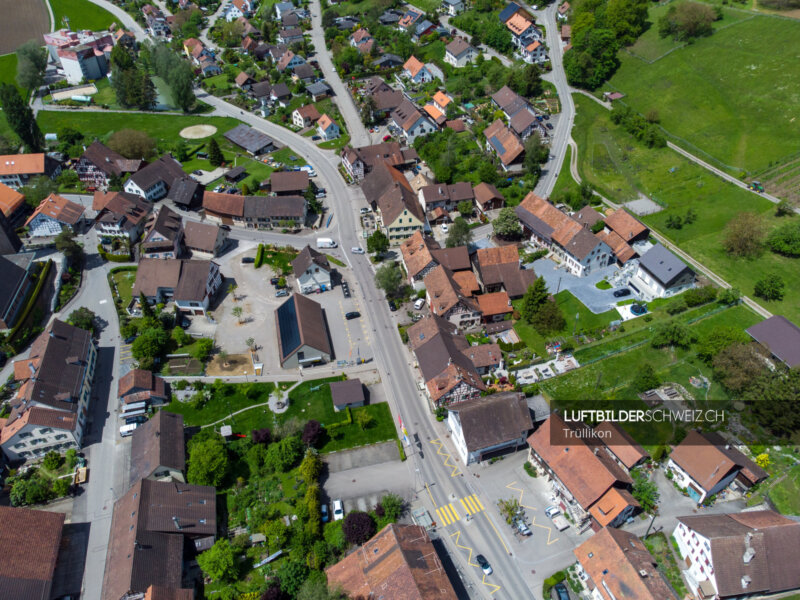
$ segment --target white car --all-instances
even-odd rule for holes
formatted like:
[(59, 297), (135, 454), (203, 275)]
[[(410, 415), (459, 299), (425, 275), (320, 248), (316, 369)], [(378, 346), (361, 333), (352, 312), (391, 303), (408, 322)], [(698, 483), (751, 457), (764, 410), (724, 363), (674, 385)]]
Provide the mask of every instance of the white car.
[(552, 519), (555, 515), (556, 516), (560, 514), (560, 509), (556, 506), (550, 506), (545, 509), (545, 513), (547, 517)]
[(447, 224), (443, 224), (442, 223), (441, 228), (442, 233), (448, 233), (448, 226)]
[(344, 517), (343, 504), (341, 499), (337, 499), (332, 502), (333, 512), (333, 517), (334, 521), (342, 520)]
[(425, 304), (425, 300), (424, 298), (420, 298), (415, 301), (414, 305), (413, 305), (415, 310), (420, 310)]
[(360, 247), (352, 247), (351, 249), (351, 253), (356, 254), (365, 254), (365, 251)]

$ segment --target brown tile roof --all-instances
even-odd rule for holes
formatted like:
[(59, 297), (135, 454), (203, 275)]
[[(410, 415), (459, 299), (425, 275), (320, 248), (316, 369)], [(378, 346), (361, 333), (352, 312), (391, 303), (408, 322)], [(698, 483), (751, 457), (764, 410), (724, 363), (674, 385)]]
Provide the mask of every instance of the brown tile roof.
[(0, 597), (8, 599), (33, 600), (50, 600), (52, 581), (60, 547), (65, 515), (60, 513), (29, 509), (0, 506), (0, 555), (3, 559), (0, 563)]
[[(549, 233), (549, 237), (554, 241), (577, 256), (576, 252), (581, 254), (581, 258), (598, 244), (599, 239), (585, 229), (577, 222), (550, 203), (532, 192), (530, 192), (523, 200), (519, 207), (534, 217), (538, 223), (543, 224), (548, 231), (539, 231), (540, 235)], [(585, 237), (581, 232), (588, 234), (591, 238)]]
[(471, 271), (464, 270), (455, 272), (452, 274), (452, 278), (465, 296), (472, 296), (480, 291), (480, 287), (475, 274)]
[(629, 469), (636, 465), (641, 460), (649, 457), (647, 451), (641, 446), (617, 423), (610, 421), (602, 421), (593, 429), (597, 432), (602, 432), (604, 445)]
[(273, 193), (296, 193), (301, 195), (306, 191), (309, 186), (309, 176), (307, 171), (276, 171), (271, 174), (270, 179), (270, 188)]
[(63, 197), (56, 194), (50, 194), (47, 198), (43, 199), (28, 219), (26, 225), (30, 223), (35, 217), (41, 214), (52, 218), (62, 223), (73, 225), (77, 224), (83, 215), (84, 209), (82, 205), (72, 202)]
[(578, 229), (571, 227), (569, 231), (569, 236), (565, 243), (561, 244), (564, 249), (578, 259), (581, 260), (585, 259), (602, 241), (598, 236), (576, 223)]
[(536, 278), (535, 272), (531, 269), (521, 269), (519, 262), (519, 254), (515, 244), (501, 247), (479, 249), (476, 254), (476, 265), (484, 286), (492, 286), (502, 284), (509, 296), (513, 298), (522, 296), (533, 283)]
[(282, 364), (298, 349), (305, 344), (328, 355), (332, 354), (328, 330), (323, 310), (320, 304), (300, 294), (294, 294), (275, 310), (278, 333), (278, 341), (279, 357)]
[(474, 200), (474, 195), (472, 187), (468, 182), (459, 182), (452, 184), (437, 183), (422, 187), (420, 191), (426, 203), (445, 200), (457, 203), (467, 200)]
[(235, 81), (236, 85), (240, 87), (248, 83), (254, 82), (253, 78), (247, 73), (247, 72), (243, 71), (236, 76)]
[(331, 382), (329, 385), (334, 406), (345, 406), (349, 404), (365, 403), (365, 396), (362, 382), (357, 378), (343, 381)]
[(392, 166), (402, 166), (420, 159), (415, 149), (411, 148), (402, 148), (398, 142), (385, 142), (381, 143), (357, 148), (346, 148), (343, 153), (351, 164), (357, 160), (361, 160), (369, 167), (373, 167), (378, 164), (387, 163)]
[(617, 259), (623, 264), (632, 258), (636, 256), (636, 251), (614, 231), (604, 231), (606, 230), (596, 233), (598, 239), (608, 245)]
[[(409, 346), (412, 351), (416, 351), (419, 347), (423, 345), (440, 334), (447, 334), (452, 337), (456, 335), (457, 326), (440, 317), (434, 315), (430, 315), (420, 320), (409, 327), (407, 331), (409, 338)], [(469, 343), (462, 343), (461, 347), (467, 347)], [(466, 338), (463, 338), (463, 342), (466, 342)]]
[(434, 261), (432, 250), (439, 248), (439, 244), (432, 238), (424, 235), (421, 231), (415, 231), (410, 237), (403, 241), (400, 247), (401, 254), (409, 277), (414, 278)]
[(191, 250), (198, 250), (211, 253), (214, 252), (220, 229), (217, 225), (188, 221), (184, 227), (184, 245)]
[(352, 40), (358, 43), (363, 40), (373, 38), (370, 34), (367, 29), (359, 29), (350, 36)]
[(108, 176), (116, 175), (120, 176), (126, 173), (133, 173), (146, 164), (145, 161), (138, 159), (128, 159), (117, 153), (98, 141), (93, 141), (86, 149), (82, 155), (81, 158), (90, 162)]
[(173, 296), (176, 301), (203, 301), (206, 296), (206, 282), (213, 263), (209, 260), (187, 259), (166, 259), (144, 258), (140, 260), (135, 282), (133, 288), (133, 294), (135, 298), (142, 292), (148, 297), (155, 297), (159, 288), (171, 288), (175, 291)]
[[(296, 111), (304, 120), (308, 119), (313, 122), (316, 122), (321, 116), (315, 105), (311, 104), (308, 104), (296, 109)], [(299, 171), (290, 173), (301, 173), (307, 176), (307, 172), (303, 171)]]
[(451, 405), (450, 410), (457, 413), (461, 424), (463, 436), (468, 452), (473, 452), (520, 438), (524, 438), (533, 426), (525, 395), (517, 392), (504, 392)]
[(516, 12), (506, 23), (507, 28), (515, 35), (519, 36), (533, 24), (522, 12)]
[(291, 263), (293, 272), (297, 278), (300, 276), (313, 264), (329, 272), (331, 269), (327, 256), (310, 247), (310, 245), (306, 245), (300, 252), (296, 258)]
[[(77, 424), (77, 413), (47, 408), (32, 406), (26, 409), (25, 405), (21, 405), (12, 411), (0, 434), (0, 443), (5, 443), (9, 440), (26, 425), (74, 431)], [(32, 382), (27, 382), (26, 386), (30, 386)]]
[(141, 369), (132, 369), (119, 379), (118, 390), (118, 397), (123, 398), (133, 393), (137, 393), (145, 391), (150, 392), (161, 398), (166, 398), (166, 391), (164, 379), (156, 375), (149, 371)]
[(649, 230), (646, 226), (631, 215), (623, 208), (619, 208), (605, 218), (605, 222), (607, 227), (614, 231), (623, 238), (626, 242), (636, 237)]
[(444, 267), (440, 265), (431, 270), (423, 280), (429, 300), (432, 314), (443, 316), (454, 307), (460, 303), (469, 309), (475, 311), (479, 309), (477, 303), (471, 298), (462, 293), (461, 289), (453, 279), (453, 273)]
[(173, 211), (163, 204), (157, 212), (153, 214), (149, 217), (145, 226), (145, 233), (143, 237), (143, 245), (146, 246), (155, 236), (161, 236), (172, 244), (182, 234), (183, 230), (182, 217), (177, 213)]
[(203, 195), (203, 208), (207, 211), (218, 215), (240, 217), (244, 216), (244, 197), (240, 195), (217, 193), (209, 191), (205, 191)]
[(4, 184), (0, 183), (0, 210), (7, 218), (11, 218), (25, 203), (25, 196)]
[(517, 101), (520, 98), (518, 94), (512, 90), (508, 86), (504, 86), (492, 95), (492, 100), (502, 109)]
[(147, 590), (144, 597), (144, 600), (194, 600), (195, 596), (194, 589), (172, 588), (161, 586), (151, 585)]
[(409, 131), (411, 127), (421, 119), (422, 115), (414, 104), (407, 99), (404, 99), (398, 107), (392, 112), (390, 116), (397, 126), (401, 128), (405, 131)]
[(437, 107), (432, 104), (427, 104), (422, 107), (425, 112), (438, 124), (440, 124), (446, 120), (445, 115)]
[(406, 210), (424, 225), (425, 219), (424, 213), (416, 195), (404, 175), (395, 168), (390, 166), (386, 162), (374, 166), (372, 171), (366, 176), (362, 184), (362, 188), (368, 201), (377, 205), (381, 212), (381, 218), (386, 226), (391, 224)]
[(437, 90), (433, 97), (433, 101), (439, 105), (445, 107), (452, 102), (452, 99), (440, 90)]
[(473, 188), (475, 199), (482, 207), (493, 200), (499, 199), (505, 204), (505, 197), (498, 191), (496, 187), (490, 184), (482, 182), (477, 185)]
[(508, 294), (504, 291), (478, 295), (477, 299), (480, 310), (484, 317), (511, 313), (513, 310)]
[(590, 507), (589, 512), (601, 527), (605, 527), (611, 523), (629, 506), (639, 506), (638, 502), (635, 500), (628, 490), (612, 487), (593, 505)]
[(590, 228), (598, 222), (603, 220), (603, 215), (590, 206), (586, 205), (572, 217), (579, 223)]
[(462, 119), (456, 119), (454, 120), (449, 120), (445, 121), (445, 126), (450, 129), (458, 133), (466, 131), (466, 125)]
[(318, 128), (322, 131), (325, 131), (335, 123), (327, 114), (323, 114), (319, 119), (317, 123)]
[(412, 77), (415, 77), (424, 66), (424, 63), (420, 61), (412, 55), (406, 62), (403, 66), (403, 69), (408, 71)]
[(483, 368), (496, 366), (502, 361), (502, 352), (498, 344), (490, 343), (492, 344), (480, 344), (476, 346), (469, 346), (462, 351), (470, 360), (476, 368)]
[(182, 169), (181, 163), (167, 153), (155, 161), (132, 174), (129, 179), (143, 190), (147, 190), (161, 182), (169, 189), (175, 180), (182, 178), (186, 175)]
[(360, 548), (325, 570), (330, 585), (341, 585), (350, 597), (377, 597), (381, 595), (394, 600), (456, 600), (456, 595), (433, 545), (424, 528), (416, 525), (389, 524)]
[[(125, 217), (126, 221), (136, 226), (147, 217), (153, 204), (136, 195), (125, 192), (109, 192), (103, 195), (104, 204), (98, 212), (105, 211), (112, 214), (118, 218)], [(97, 192), (94, 199), (97, 200)]]
[(129, 479), (130, 485), (134, 485), (138, 480), (148, 478), (160, 467), (172, 468), (183, 473), (186, 466), (185, 457), (183, 416), (161, 410), (135, 430), (132, 437)]
[(631, 533), (617, 529), (603, 528), (572, 551), (590, 578), (590, 588), (595, 587), (604, 600), (678, 600), (676, 594), (657, 568), (657, 562), (638, 537)]
[(509, 126), (513, 131), (519, 135), (521, 135), (536, 122), (536, 116), (527, 110), (521, 110), (514, 114), (509, 121)]
[(0, 175), (31, 174), (41, 174), (45, 172), (45, 153), (37, 153), (35, 154), (22, 154), (4, 155), (0, 156)]
[(432, 254), (435, 260), (440, 264), (454, 272), (467, 270), (471, 269), (471, 264), (469, 258), (469, 252), (467, 246), (458, 246), (460, 247), (432, 249)]
[(524, 151), (522, 144), (517, 136), (505, 125), (501, 119), (498, 119), (484, 130), (484, 135), (490, 142), (495, 150), (498, 150), (498, 143), (502, 148), (502, 152), (498, 151), (498, 157), (504, 165), (508, 165), (514, 162)]
[(451, 42), (446, 45), (445, 50), (455, 57), (459, 56), (471, 48), (471, 46), (464, 38), (457, 36)]
[(752, 326), (746, 330), (751, 337), (766, 348), (772, 354), (791, 368), (797, 367), (800, 363), (800, 328), (783, 316), (775, 315)]

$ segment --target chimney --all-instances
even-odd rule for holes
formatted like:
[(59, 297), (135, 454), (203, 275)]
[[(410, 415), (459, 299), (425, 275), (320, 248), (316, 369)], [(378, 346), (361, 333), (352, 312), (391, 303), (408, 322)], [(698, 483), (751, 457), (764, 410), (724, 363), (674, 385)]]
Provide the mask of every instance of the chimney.
[(741, 579), (741, 585), (742, 589), (747, 589), (752, 580), (750, 576), (748, 575), (744, 575)]
[(745, 536), (745, 551), (743, 555), (743, 560), (744, 564), (749, 564), (755, 556), (755, 551), (751, 545), (752, 532), (748, 532)]
[(172, 518), (173, 522), (174, 523), (177, 530), (181, 531), (182, 529), (181, 524), (180, 526), (179, 520), (177, 516), (173, 516)]
[(646, 570), (642, 569), (639, 571), (639, 575), (643, 578), (647, 577), (648, 576), (648, 572)]

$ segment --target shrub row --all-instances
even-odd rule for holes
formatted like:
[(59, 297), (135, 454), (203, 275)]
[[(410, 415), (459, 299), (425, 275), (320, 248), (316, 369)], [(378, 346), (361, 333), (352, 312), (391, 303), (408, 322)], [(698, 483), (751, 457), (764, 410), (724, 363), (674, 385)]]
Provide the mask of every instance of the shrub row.
[(120, 255), (110, 254), (104, 250), (102, 244), (98, 244), (97, 248), (101, 258), (110, 262), (131, 262), (132, 258), (130, 254), (126, 255)]
[(31, 295), (25, 305), (20, 315), (17, 323), (9, 332), (6, 339), (7, 343), (11, 344), (25, 323), (31, 311), (35, 305), (44, 285), (52, 265), (52, 260), (47, 260), (41, 270), (35, 287)]
[(257, 269), (263, 265), (265, 248), (264, 244), (259, 244), (256, 255), (255, 259), (254, 266)]
[(520, 350), (527, 348), (526, 347), (525, 343), (521, 341), (513, 344), (510, 344), (502, 340), (498, 340), (498, 345), (502, 351), (507, 352), (512, 352)]
[(350, 425), (353, 421), (352, 415), (350, 407), (345, 408), (346, 417), (345, 421), (336, 422), (324, 427), (329, 431)]

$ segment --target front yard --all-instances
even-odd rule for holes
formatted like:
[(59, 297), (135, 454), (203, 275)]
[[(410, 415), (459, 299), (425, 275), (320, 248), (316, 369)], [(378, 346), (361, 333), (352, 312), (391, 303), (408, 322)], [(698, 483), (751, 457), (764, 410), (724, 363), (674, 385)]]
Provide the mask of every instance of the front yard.
[(651, 535), (647, 538), (643, 539), (644, 544), (655, 558), (658, 570), (664, 575), (672, 587), (677, 593), (679, 598), (684, 598), (688, 597), (688, 591), (683, 581), (680, 570), (678, 566), (676, 558), (664, 534), (660, 532)]

